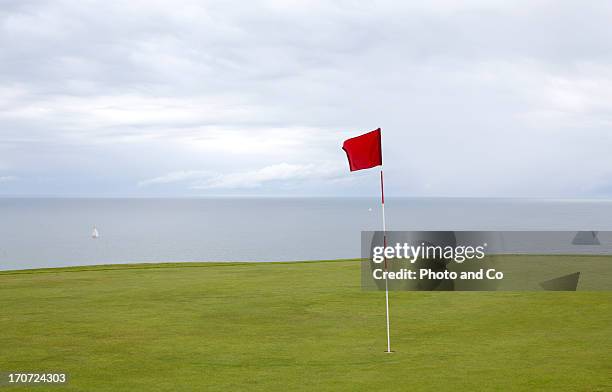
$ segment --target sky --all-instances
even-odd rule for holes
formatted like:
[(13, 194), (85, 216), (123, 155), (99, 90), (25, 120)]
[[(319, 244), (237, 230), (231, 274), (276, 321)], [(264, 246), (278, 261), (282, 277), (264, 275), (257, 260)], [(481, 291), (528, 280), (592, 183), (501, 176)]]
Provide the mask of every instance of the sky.
[(52, 1), (0, 0), (0, 196), (140, 197), (261, 196), (375, 196), (379, 190), (378, 173), (375, 169), (350, 173), (341, 141), (381, 126), (386, 193), (391, 196), (440, 197), (501, 197), (612, 198), (612, 3), (608, 1), (559, 1), (433, 0), (419, 2), (315, 1)]

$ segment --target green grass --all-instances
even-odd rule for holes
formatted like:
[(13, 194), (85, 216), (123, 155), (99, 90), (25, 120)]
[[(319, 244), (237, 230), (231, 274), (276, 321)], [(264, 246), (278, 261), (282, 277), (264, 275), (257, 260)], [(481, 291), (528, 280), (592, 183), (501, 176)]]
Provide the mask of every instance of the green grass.
[(612, 390), (612, 292), (390, 292), (393, 354), (385, 354), (384, 292), (360, 291), (360, 264), (355, 261), (334, 262), (231, 264), (174, 264), (88, 267), (0, 273), (0, 371), (66, 371), (71, 377), (68, 386), (0, 387), (0, 391), (18, 390), (87, 391), (240, 391), (244, 390), (451, 391), (607, 391)]

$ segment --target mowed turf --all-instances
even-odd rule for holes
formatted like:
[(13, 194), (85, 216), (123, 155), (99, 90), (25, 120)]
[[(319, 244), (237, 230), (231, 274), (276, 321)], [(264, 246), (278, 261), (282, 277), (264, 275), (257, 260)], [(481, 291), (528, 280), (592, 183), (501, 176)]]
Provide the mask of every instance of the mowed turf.
[(612, 292), (390, 292), (393, 354), (386, 354), (384, 292), (365, 292), (360, 289), (360, 267), (357, 261), (333, 262), (230, 264), (169, 264), (44, 270), (33, 273), (0, 273), (0, 371), (62, 371), (71, 375), (67, 386), (5, 387), (0, 390), (107, 391), (286, 391), (291, 390), (346, 391), (612, 391)]

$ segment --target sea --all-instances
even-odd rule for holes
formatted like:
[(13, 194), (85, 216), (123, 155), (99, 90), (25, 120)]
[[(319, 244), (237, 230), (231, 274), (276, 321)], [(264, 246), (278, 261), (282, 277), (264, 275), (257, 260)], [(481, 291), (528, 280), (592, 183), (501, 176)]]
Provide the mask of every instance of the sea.
[[(7, 270), (99, 264), (194, 261), (243, 261), (247, 262), (321, 260), (359, 257), (361, 231), (381, 230), (381, 202), (375, 198), (236, 198), (159, 199), (31, 198), (0, 198), (0, 270)], [(387, 230), (562, 230), (612, 230), (612, 200), (495, 199), (475, 198), (386, 198)], [(94, 226), (100, 237), (91, 238)]]

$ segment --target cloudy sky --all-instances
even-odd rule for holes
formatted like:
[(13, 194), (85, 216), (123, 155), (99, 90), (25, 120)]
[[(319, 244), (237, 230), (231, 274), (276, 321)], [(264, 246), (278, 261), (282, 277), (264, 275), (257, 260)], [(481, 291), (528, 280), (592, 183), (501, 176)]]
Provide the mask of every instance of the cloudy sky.
[(612, 198), (612, 4), (608, 1), (425, 1), (421, 2), (275, 1), (52, 1), (0, 0), (0, 195), (139, 196), (286, 195), (375, 195), (378, 189), (377, 172), (372, 170), (349, 174), (346, 159), (340, 147), (344, 139), (382, 126), (387, 193), (397, 196), (506, 196), (572, 198)]

